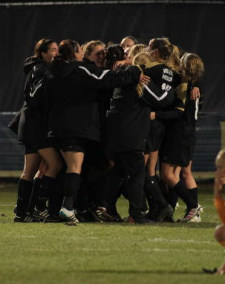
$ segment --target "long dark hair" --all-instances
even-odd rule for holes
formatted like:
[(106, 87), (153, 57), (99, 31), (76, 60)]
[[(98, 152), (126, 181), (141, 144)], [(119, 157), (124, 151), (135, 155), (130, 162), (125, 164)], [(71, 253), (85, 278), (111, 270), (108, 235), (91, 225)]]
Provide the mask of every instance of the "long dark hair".
[(78, 46), (79, 48), (79, 43), (77, 41), (69, 39), (68, 39), (61, 41), (59, 45), (59, 55), (62, 59), (67, 60), (73, 60), (75, 59), (75, 55), (74, 53), (79, 51)]
[(106, 53), (106, 62), (105, 67), (109, 69), (111, 69), (116, 61), (119, 61), (124, 60), (124, 51), (122, 47), (118, 44), (115, 44), (108, 47)]
[(173, 47), (168, 38), (155, 38), (151, 40), (150, 39), (151, 49), (153, 50), (157, 49), (159, 53), (160, 58), (166, 61), (167, 60), (169, 59), (173, 50)]
[(46, 53), (48, 51), (49, 45), (56, 42), (56, 41), (52, 39), (48, 39), (44, 38), (42, 39), (41, 39), (35, 44), (34, 51), (34, 56), (38, 58), (42, 59), (42, 54), (41, 54), (42, 52)]

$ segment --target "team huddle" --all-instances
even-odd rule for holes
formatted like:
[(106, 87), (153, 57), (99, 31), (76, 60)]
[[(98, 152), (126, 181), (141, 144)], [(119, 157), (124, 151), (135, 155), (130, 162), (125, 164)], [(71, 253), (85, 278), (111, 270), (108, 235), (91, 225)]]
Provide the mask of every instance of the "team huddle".
[[(165, 38), (152, 38), (147, 45), (138, 43), (134, 37), (128, 35), (118, 44), (110, 43), (106, 46), (102, 41), (91, 41), (81, 45), (76, 41), (67, 38), (58, 44), (52, 39), (42, 39), (36, 43), (33, 56), (26, 59), (24, 65), (24, 71), (26, 78), (24, 89), (24, 104), (9, 126), (18, 136), (18, 142), (25, 146), (24, 168), (18, 184), (18, 195), (14, 222), (65, 222), (71, 226), (81, 222), (125, 222), (141, 224), (156, 222), (174, 222), (173, 214), (179, 197), (186, 203), (186, 213), (177, 221), (182, 222), (200, 222), (201, 207), (198, 203), (198, 188), (191, 171), (192, 160), (196, 138), (195, 126), (198, 114), (200, 96), (200, 82), (204, 69), (203, 62), (197, 54), (185, 52)], [(122, 194), (129, 201), (128, 217), (123, 220), (117, 210), (117, 201)]]

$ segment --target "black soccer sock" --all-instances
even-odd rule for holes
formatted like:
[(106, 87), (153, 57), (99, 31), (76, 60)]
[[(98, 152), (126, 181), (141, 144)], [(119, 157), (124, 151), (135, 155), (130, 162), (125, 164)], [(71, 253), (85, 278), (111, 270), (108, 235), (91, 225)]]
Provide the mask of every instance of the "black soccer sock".
[(75, 201), (76, 201), (77, 196), (81, 181), (81, 179), (80, 174), (74, 173), (66, 173), (65, 176), (65, 196), (63, 202), (63, 207), (69, 210), (73, 210), (73, 206)]
[(187, 189), (183, 181), (181, 179), (173, 188), (176, 194), (184, 201), (187, 206), (188, 209), (193, 208), (197, 208), (198, 204), (196, 202), (192, 197), (190, 193)]
[(52, 189), (55, 185), (55, 178), (54, 178), (47, 176), (43, 176), (41, 180), (40, 188), (39, 192), (39, 196), (37, 204), (37, 209), (40, 211), (44, 211), (46, 208), (46, 203), (49, 198), (49, 195), (51, 191), (51, 187)]
[(65, 169), (62, 169), (60, 173), (57, 176), (55, 182), (55, 186), (50, 188), (49, 200), (48, 205), (49, 214), (52, 216), (58, 216), (59, 210), (61, 209), (64, 196), (64, 189), (65, 173)]
[(27, 210), (27, 209), (29, 202), (32, 189), (32, 185), (33, 185), (32, 181), (28, 181), (23, 179), (20, 179), (18, 183), (18, 195), (16, 211), (17, 216), (22, 217), (22, 218), (25, 217)]
[(166, 199), (168, 203), (172, 206), (173, 210), (175, 210), (176, 205), (178, 201), (178, 197), (173, 188), (169, 188), (168, 192), (166, 196)]
[(36, 206), (38, 199), (40, 190), (41, 180), (40, 178), (35, 178), (33, 181), (32, 192), (30, 198), (28, 207), (27, 211), (32, 214), (35, 206)]
[(188, 190), (190, 193), (192, 197), (198, 205), (198, 188), (196, 187), (197, 188), (188, 189)]

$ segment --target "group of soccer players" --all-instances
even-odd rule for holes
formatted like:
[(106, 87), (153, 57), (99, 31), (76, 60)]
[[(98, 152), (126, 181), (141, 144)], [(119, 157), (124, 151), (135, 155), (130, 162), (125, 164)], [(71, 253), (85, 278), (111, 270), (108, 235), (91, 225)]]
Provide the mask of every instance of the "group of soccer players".
[[(80, 222), (102, 221), (109, 222), (124, 222), (146, 224), (153, 222), (174, 222), (173, 215), (179, 197), (185, 202), (187, 209), (183, 218), (178, 222), (201, 222), (200, 214), (201, 208), (198, 203), (198, 189), (191, 171), (191, 163), (196, 139), (195, 126), (198, 113), (200, 94), (199, 82), (204, 70), (203, 62), (197, 54), (185, 52), (165, 38), (152, 38), (147, 45), (138, 43), (133, 36), (123, 38), (120, 44), (111, 43), (107, 46), (99, 40), (91, 41), (81, 45), (76, 41), (69, 39), (63, 40), (58, 44), (52, 39), (42, 39), (35, 44), (34, 56), (25, 59), (24, 69), (26, 80), (24, 90), (24, 104), (9, 126), (18, 134), (18, 141), (25, 147), (24, 168), (18, 184), (18, 195), (14, 222), (64, 222), (74, 225)], [(122, 193), (129, 202), (128, 218), (122, 219), (117, 210), (116, 203)]]

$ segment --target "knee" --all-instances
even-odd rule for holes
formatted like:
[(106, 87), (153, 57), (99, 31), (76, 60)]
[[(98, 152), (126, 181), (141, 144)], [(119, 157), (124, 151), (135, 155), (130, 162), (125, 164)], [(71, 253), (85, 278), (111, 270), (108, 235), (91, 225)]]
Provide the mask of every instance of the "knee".
[(223, 246), (225, 246), (225, 225), (218, 225), (215, 229), (214, 236), (217, 242), (221, 244)]
[(35, 175), (36, 171), (32, 169), (31, 170), (25, 169), (24, 169), (22, 173), (20, 178), (25, 180), (32, 181)]

